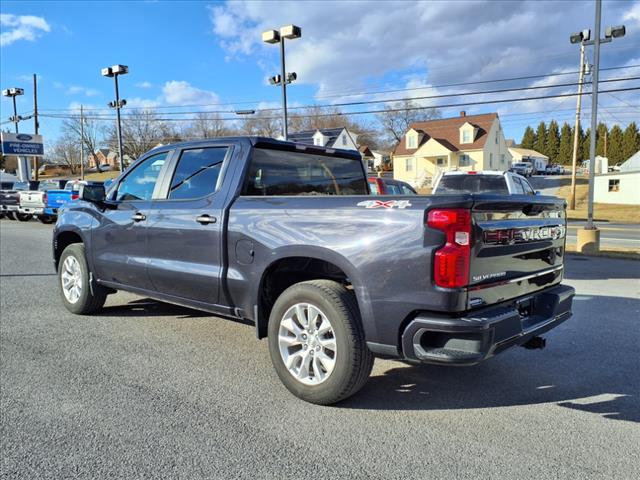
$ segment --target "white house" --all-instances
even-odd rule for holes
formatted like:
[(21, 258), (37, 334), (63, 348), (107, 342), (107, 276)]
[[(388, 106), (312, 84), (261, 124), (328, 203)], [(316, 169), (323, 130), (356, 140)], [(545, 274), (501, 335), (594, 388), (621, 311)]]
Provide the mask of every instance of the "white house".
[(293, 133), (288, 134), (288, 140), (297, 143), (349, 150), (358, 150), (357, 138), (357, 134), (343, 127), (339, 128), (318, 129)]
[(549, 162), (549, 157), (541, 153), (534, 150), (516, 147), (509, 147), (508, 149), (511, 154), (513, 163), (524, 162), (531, 162), (537, 171), (541, 171), (545, 169)]
[(640, 205), (640, 152), (638, 152), (621, 165), (619, 172), (613, 172), (601, 174), (596, 174), (594, 178), (594, 203), (600, 203), (634, 205)]

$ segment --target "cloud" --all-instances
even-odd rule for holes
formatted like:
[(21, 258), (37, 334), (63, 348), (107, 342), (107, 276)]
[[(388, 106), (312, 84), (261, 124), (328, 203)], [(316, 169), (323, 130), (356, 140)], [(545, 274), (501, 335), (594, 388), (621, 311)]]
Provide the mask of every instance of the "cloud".
[(135, 84), (136, 87), (144, 89), (148, 89), (153, 87), (153, 84), (147, 81), (143, 81)]
[[(302, 38), (287, 42), (287, 69), (298, 73), (298, 82), (318, 86), (317, 95), (403, 85), (407, 75), (418, 75), (433, 84), (502, 78), (524, 74), (542, 74), (565, 68), (576, 69), (578, 49), (567, 40), (570, 32), (593, 25), (593, 8), (586, 8), (582, 2), (494, 2), (490, 1), (452, 2), (420, 2), (378, 1), (340, 2), (339, 12), (322, 2), (233, 2), (210, 8), (212, 28), (226, 54), (235, 57), (250, 55), (270, 74), (278, 70), (278, 48), (260, 42), (261, 31), (294, 21), (302, 27)], [(629, 30), (623, 42), (602, 48), (608, 65), (622, 64), (638, 45), (639, 32)], [(633, 21), (638, 13), (640, 1), (630, 8), (628, 3), (609, 2), (604, 5), (604, 23), (620, 24), (624, 15)]]
[(3, 14), (0, 14), (0, 25), (3, 31), (0, 35), (0, 46), (6, 46), (20, 40), (34, 41), (44, 33), (50, 32), (51, 28), (45, 19), (42, 17), (27, 15)]
[(76, 85), (72, 85), (68, 86), (58, 81), (54, 81), (53, 85), (56, 89), (63, 90), (66, 95), (84, 95), (90, 97), (100, 95), (101, 92), (95, 89)]
[(187, 81), (181, 81), (173, 80), (165, 83), (162, 90), (165, 103), (169, 105), (181, 106), (182, 105), (209, 105), (219, 103), (219, 97), (216, 93), (198, 88), (193, 86)]

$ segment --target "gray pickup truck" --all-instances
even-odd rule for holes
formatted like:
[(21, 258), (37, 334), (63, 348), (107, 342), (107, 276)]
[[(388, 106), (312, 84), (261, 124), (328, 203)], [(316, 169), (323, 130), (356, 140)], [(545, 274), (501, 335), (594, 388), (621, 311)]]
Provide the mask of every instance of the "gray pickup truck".
[(283, 384), (296, 396), (316, 404), (331, 404), (351, 396), (365, 384), (376, 356), (416, 363), (474, 365), (516, 344), (541, 349), (545, 341), (539, 336), (570, 317), (574, 289), (562, 284), (566, 225), (564, 200), (545, 196), (474, 194), (419, 196), (371, 196), (361, 156), (357, 153), (259, 138), (238, 137), (169, 145), (150, 151), (119, 176), (107, 190), (101, 185), (84, 185), (77, 200), (62, 207), (53, 235), (53, 253), (63, 303), (72, 313), (87, 314), (100, 310), (108, 294), (121, 290), (254, 323), (257, 338), (267, 338), (272, 362)]

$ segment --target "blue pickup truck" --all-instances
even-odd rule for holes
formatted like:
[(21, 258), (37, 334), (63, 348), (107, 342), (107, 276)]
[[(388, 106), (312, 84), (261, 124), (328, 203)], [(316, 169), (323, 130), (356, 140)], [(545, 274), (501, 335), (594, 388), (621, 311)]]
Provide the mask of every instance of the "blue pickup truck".
[(49, 190), (47, 192), (47, 201), (44, 210), (45, 215), (55, 220), (58, 214), (58, 210), (69, 202), (78, 199), (81, 186), (86, 185), (102, 185), (102, 182), (92, 182), (80, 180), (74, 180), (72, 181), (68, 181), (63, 189)]
[[(333, 404), (357, 392), (366, 382), (376, 356), (417, 363), (472, 366), (516, 345), (542, 349), (542, 334), (570, 318), (574, 288), (562, 284), (566, 229), (565, 200), (550, 196), (459, 193), (447, 195), (371, 195), (360, 153), (259, 138), (234, 137), (162, 146), (142, 156), (115, 180), (111, 187), (83, 185), (79, 199), (62, 207), (53, 235), (53, 254), (62, 304), (71, 312), (85, 315), (101, 310), (108, 295), (120, 290), (207, 311), (255, 324), (257, 338), (267, 338), (272, 363), (283, 384), (300, 399), (319, 404)], [(243, 361), (241, 347), (232, 361)]]

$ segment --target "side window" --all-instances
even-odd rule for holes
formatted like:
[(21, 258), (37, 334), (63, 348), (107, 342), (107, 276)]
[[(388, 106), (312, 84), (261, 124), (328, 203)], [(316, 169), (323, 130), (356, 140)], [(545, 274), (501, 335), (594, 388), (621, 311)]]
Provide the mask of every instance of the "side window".
[(386, 185), (387, 190), (389, 195), (401, 195), (402, 193), (398, 185), (391, 183), (387, 182)]
[(524, 190), (521, 181), (521, 179), (517, 177), (512, 177), (512, 178), (514, 185), (514, 190), (513, 194), (517, 194), (520, 195), (524, 194)]
[(159, 174), (168, 156), (168, 152), (164, 152), (159, 154), (151, 156), (138, 165), (119, 183), (116, 195), (116, 201), (150, 200)]
[(371, 193), (372, 194), (376, 195), (379, 194), (378, 185), (376, 181), (368, 181)]
[(211, 148), (191, 149), (183, 151), (178, 161), (171, 184), (168, 197), (171, 199), (192, 199), (204, 197), (216, 191), (218, 179), (228, 148), (224, 147), (213, 147)]
[(527, 180), (520, 179), (524, 193), (524, 194), (529, 195), (535, 195), (535, 192)]
[(403, 184), (400, 185), (405, 195), (414, 195), (416, 192), (407, 185)]

